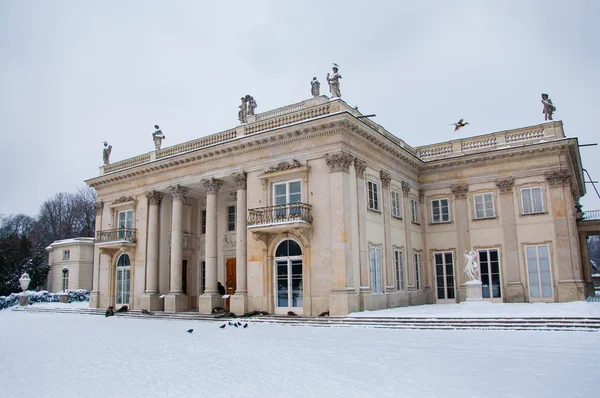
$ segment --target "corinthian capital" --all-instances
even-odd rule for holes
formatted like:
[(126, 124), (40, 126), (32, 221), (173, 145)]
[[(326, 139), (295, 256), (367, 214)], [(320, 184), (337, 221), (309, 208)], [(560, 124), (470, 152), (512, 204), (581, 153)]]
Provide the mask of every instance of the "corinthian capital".
[(159, 205), (163, 197), (163, 193), (153, 190), (146, 193), (146, 196), (150, 205)]
[(559, 171), (549, 172), (545, 174), (545, 177), (548, 182), (550, 186), (562, 186), (563, 184), (570, 183), (570, 181), (571, 177), (569, 172), (565, 170), (561, 170)]
[(242, 172), (240, 173), (233, 173), (233, 179), (235, 183), (237, 190), (246, 190), (247, 188), (247, 174), (246, 172)]
[(455, 196), (456, 199), (466, 199), (466, 197), (468, 190), (468, 185), (466, 184), (458, 184), (456, 185), (452, 185), (451, 188), (452, 192)]
[(410, 185), (408, 182), (404, 181), (401, 182), (401, 186), (403, 193), (403, 195), (406, 197), (408, 197), (410, 192)]
[(344, 172), (349, 173), (349, 167), (354, 159), (351, 155), (343, 152), (333, 154), (326, 154), (325, 157), (326, 164), (328, 165), (331, 173), (340, 172)]
[(95, 202), (94, 207), (95, 213), (96, 215), (100, 215), (103, 211), (104, 206), (104, 202), (102, 201), (100, 201), (96, 203)]
[(383, 170), (380, 171), (380, 176), (383, 186), (389, 188), (391, 181), (391, 175), (387, 172)]
[(362, 177), (360, 178), (364, 177), (364, 174), (366, 170), (366, 162), (360, 159), (356, 158), (354, 160), (354, 164), (357, 176)]
[(514, 178), (507, 178), (505, 179), (499, 179), (495, 181), (496, 185), (500, 191), (501, 194), (508, 194), (512, 193), (512, 190), (514, 186)]
[(184, 200), (186, 193), (187, 195), (188, 189), (179, 185), (177, 185), (175, 186), (168, 187), (168, 191), (170, 192), (174, 199), (180, 200)]
[(214, 179), (216, 178), (212, 177), (208, 179), (204, 179), (201, 181), (203, 186), (207, 191), (208, 194), (216, 194), (220, 188), (223, 184), (223, 180)]

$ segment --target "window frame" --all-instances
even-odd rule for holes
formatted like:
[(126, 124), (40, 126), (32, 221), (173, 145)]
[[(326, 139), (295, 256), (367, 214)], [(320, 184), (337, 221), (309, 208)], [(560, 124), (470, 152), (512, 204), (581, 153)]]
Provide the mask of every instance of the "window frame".
[[(473, 202), (474, 218), (478, 220), (485, 219), (495, 218), (496, 216), (495, 210), (494, 195), (491, 191), (482, 193), (473, 194)], [(485, 196), (488, 195), (491, 197), (491, 216), (487, 214), (487, 210), (490, 210), (486, 208)], [(481, 202), (483, 215), (479, 218), (477, 211), (477, 199), (481, 197)]]
[(62, 291), (66, 291), (68, 290), (69, 274), (69, 270), (65, 268), (64, 268), (60, 271), (62, 271)]
[(379, 195), (379, 183), (371, 180), (367, 180), (367, 207), (369, 211), (377, 212), (381, 212), (380, 208), (381, 208), (380, 204)]
[(413, 259), (415, 268), (415, 290), (422, 290), (423, 288), (423, 269), (422, 252), (418, 251), (414, 251)]
[(414, 224), (420, 225), (420, 214), (419, 203), (417, 199), (411, 198), (411, 222)]
[(396, 278), (396, 289), (399, 291), (406, 291), (406, 282), (404, 262), (403, 255), (403, 249), (394, 249), (394, 259)]
[(207, 211), (206, 209), (202, 209), (200, 212), (200, 233), (201, 235), (205, 235), (206, 233), (206, 227), (207, 215)]
[[(236, 222), (237, 210), (236, 205), (227, 205), (226, 208), (227, 219), (226, 230), (228, 232), (235, 232), (236, 230)], [(233, 213), (230, 213), (230, 209), (233, 209)], [(231, 216), (233, 216), (233, 220), (230, 220)]]
[(371, 281), (371, 289), (372, 293), (383, 293), (382, 263), (382, 251), (381, 247), (377, 246), (371, 246), (369, 249), (369, 261)]
[[(519, 189), (520, 194), (521, 210), (521, 215), (528, 215), (545, 214), (544, 190), (542, 186), (532, 186), (528, 187), (523, 187)], [(539, 190), (540, 196), (541, 207), (541, 211), (535, 211), (535, 200), (533, 194), (533, 190)], [(525, 208), (525, 201), (523, 195), (523, 191), (530, 191), (530, 201), (531, 211), (526, 213)]]
[[(431, 199), (430, 204), (431, 202), (431, 219), (432, 224), (437, 224), (450, 223), (451, 221), (451, 217), (450, 198), (445, 197), (447, 198)], [(440, 220), (438, 221), (435, 220), (434, 206), (434, 202), (439, 202), (439, 216)], [(443, 210), (442, 212), (443, 207), (441, 203), (442, 201), (446, 201), (448, 203), (446, 204), (447, 210), (447, 218), (445, 221), (443, 218)]]
[(391, 190), (390, 192), (391, 212), (391, 216), (394, 218), (402, 220), (402, 197), (398, 191), (396, 190)]
[(63, 256), (62, 260), (70, 260), (70, 249), (65, 249), (67, 250), (63, 250)]

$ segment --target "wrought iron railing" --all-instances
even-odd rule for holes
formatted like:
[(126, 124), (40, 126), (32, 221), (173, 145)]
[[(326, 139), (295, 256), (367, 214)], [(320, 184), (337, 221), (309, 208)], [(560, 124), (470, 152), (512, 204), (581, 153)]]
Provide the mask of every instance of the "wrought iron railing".
[(98, 231), (96, 231), (96, 235), (95, 239), (96, 243), (108, 242), (119, 241), (126, 241), (132, 243), (136, 243), (136, 229), (130, 228), (116, 228), (118, 229), (113, 229)]
[(248, 226), (268, 225), (300, 221), (310, 223), (312, 222), (311, 207), (310, 205), (298, 202), (281, 205), (277, 205), (251, 209), (248, 210)]
[(589, 211), (584, 211), (583, 214), (583, 220), (600, 220), (600, 210), (593, 210)]

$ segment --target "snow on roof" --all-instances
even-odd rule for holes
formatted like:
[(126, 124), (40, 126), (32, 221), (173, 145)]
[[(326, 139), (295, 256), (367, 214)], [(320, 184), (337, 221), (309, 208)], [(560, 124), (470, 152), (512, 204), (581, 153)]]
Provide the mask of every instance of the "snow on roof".
[(95, 240), (94, 238), (86, 237), (76, 237), (78, 238), (73, 238), (61, 240), (58, 240), (52, 243), (47, 247), (46, 246), (46, 250), (51, 250), (56, 246), (68, 245), (73, 244), (94, 244)]

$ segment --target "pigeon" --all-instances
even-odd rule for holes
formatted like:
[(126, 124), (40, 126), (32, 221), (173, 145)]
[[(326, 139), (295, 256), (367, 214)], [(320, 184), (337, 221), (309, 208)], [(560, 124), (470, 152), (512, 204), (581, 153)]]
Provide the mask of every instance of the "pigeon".
[(230, 322), (228, 322), (229, 327), (230, 326), (232, 326), (234, 325)]
[(244, 324), (243, 328), (248, 328), (248, 323), (247, 323), (245, 324)]
[(455, 126), (455, 133), (456, 131), (470, 123), (466, 122), (462, 122), (465, 120), (461, 118), (457, 123), (450, 124)]
[(319, 313), (319, 317), (329, 316), (329, 311), (325, 311), (320, 314)]
[(242, 326), (242, 323), (238, 321), (237, 324), (238, 326)]
[(297, 314), (292, 311), (288, 311), (287, 315), (290, 316), (297, 316)]
[(193, 329), (188, 329), (186, 332), (191, 334), (193, 331)]
[(238, 324), (236, 323), (234, 323), (233, 326), (237, 328), (238, 328)]
[(223, 329), (228, 325), (226, 324), (222, 324), (224, 325), (220, 326), (221, 329)]

